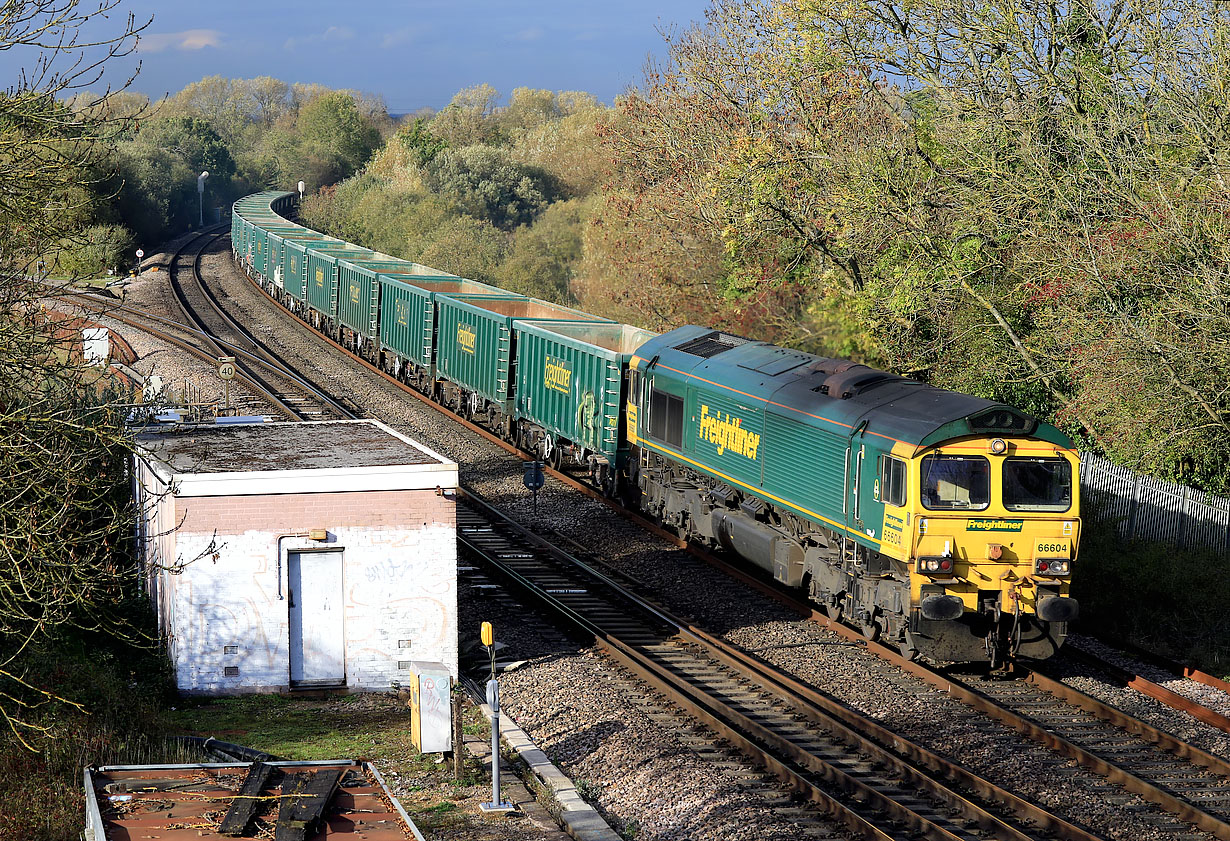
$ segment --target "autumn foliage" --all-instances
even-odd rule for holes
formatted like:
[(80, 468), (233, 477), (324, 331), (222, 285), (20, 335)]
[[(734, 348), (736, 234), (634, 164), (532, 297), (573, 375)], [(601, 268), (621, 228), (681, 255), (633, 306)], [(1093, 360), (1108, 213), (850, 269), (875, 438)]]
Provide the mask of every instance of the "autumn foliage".
[(832, 355), (851, 356), (945, 386), (1013, 403), (1056, 422), (1095, 449), (1138, 469), (1223, 492), (1230, 491), (1230, 410), (1224, 373), (1230, 366), (1230, 314), (1226, 306), (1230, 137), (1224, 129), (1226, 77), (1230, 72), (1230, 9), (1187, 0), (1029, 4), (1008, 0), (927, 0), (904, 7), (880, 0), (715, 0), (704, 24), (668, 36), (669, 58), (622, 100), (603, 133), (615, 162), (602, 207), (588, 228), (581, 296), (655, 328), (696, 320)]

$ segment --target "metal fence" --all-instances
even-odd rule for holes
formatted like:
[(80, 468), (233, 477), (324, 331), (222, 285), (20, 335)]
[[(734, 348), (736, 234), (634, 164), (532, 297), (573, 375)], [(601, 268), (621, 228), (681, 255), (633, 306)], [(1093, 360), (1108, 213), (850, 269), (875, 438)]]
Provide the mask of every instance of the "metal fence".
[(1128, 540), (1135, 539), (1167, 543), (1180, 547), (1205, 547), (1223, 552), (1230, 551), (1230, 498), (1213, 495), (1178, 484), (1160, 480), (1136, 472), (1089, 453), (1081, 453), (1081, 493), (1085, 505), (1093, 503), (1101, 517), (1113, 520), (1121, 537)]

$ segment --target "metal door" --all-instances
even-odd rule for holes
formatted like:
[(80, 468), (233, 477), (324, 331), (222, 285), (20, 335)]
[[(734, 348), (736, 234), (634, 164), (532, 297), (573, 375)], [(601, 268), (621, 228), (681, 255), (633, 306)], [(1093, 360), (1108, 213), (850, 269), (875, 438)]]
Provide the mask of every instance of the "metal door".
[(871, 490), (874, 479), (874, 463), (869, 467), (865, 464), (867, 456), (864, 434), (867, 425), (866, 421), (862, 421), (853, 430), (848, 441), (845, 460), (845, 503), (846, 525), (850, 531), (864, 533), (864, 511), (867, 501), (871, 496)]
[(288, 587), (290, 647), (290, 682), (296, 685), (345, 684), (345, 648), (344, 643), (342, 551), (288, 553)]

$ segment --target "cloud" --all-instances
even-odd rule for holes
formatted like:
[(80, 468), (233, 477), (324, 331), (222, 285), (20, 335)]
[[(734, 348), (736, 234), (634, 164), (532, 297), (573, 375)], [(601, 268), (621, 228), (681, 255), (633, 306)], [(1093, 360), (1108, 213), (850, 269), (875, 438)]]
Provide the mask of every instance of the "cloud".
[(144, 33), (139, 36), (138, 52), (157, 53), (171, 49), (183, 51), (193, 51), (211, 47), (216, 48), (221, 45), (222, 33), (216, 30), (206, 29), (196, 29), (172, 33)]
[(539, 27), (530, 27), (532, 28), (523, 29), (512, 35), (512, 40), (527, 42), (538, 41), (543, 37), (544, 33), (543, 29)]
[(326, 45), (346, 43), (352, 41), (356, 37), (354, 31), (348, 27), (330, 26), (323, 33), (304, 36), (288, 38), (282, 47), (286, 50), (293, 50), (316, 45)]
[(386, 49), (410, 45), (420, 40), (423, 35), (427, 33), (428, 27), (411, 26), (397, 29), (385, 35), (381, 42), (381, 47)]

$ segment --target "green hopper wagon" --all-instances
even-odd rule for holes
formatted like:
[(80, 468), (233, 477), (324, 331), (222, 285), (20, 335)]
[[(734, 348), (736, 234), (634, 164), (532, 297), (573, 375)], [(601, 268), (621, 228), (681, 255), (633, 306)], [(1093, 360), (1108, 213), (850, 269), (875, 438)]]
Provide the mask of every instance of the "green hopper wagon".
[(513, 326), (517, 321), (612, 322), (578, 310), (525, 297), (496, 297), (465, 295), (441, 295), (436, 300), (438, 337), (436, 360), (438, 375), (490, 401), (508, 416), (513, 413), (513, 363), (516, 358)]
[(517, 321), (514, 326), (516, 338), (516, 418), (528, 420), (549, 432), (600, 455), (615, 469), (623, 468), (628, 451), (623, 425), (625, 392), (624, 371), (638, 348), (658, 334), (620, 323), (572, 323), (548, 321)]

